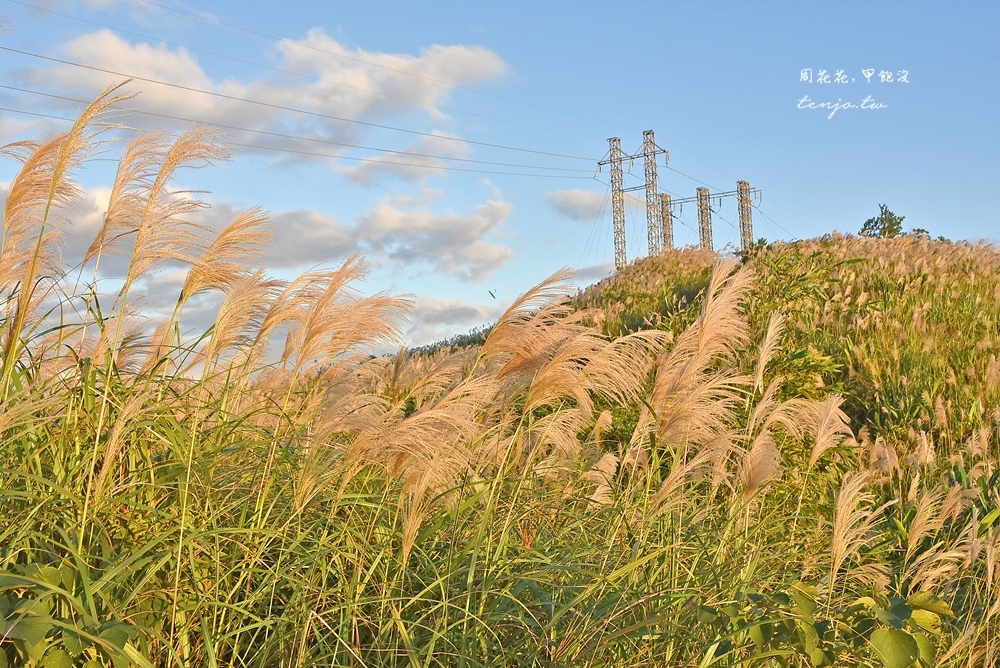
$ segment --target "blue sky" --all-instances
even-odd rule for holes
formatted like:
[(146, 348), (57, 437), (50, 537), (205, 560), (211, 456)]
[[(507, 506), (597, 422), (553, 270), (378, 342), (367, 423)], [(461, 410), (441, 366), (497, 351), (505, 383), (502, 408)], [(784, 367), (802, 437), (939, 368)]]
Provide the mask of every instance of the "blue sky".
[[(231, 131), (227, 141), (261, 148), (240, 147), (231, 161), (183, 175), (182, 186), (210, 190), (208, 220), (218, 225), (255, 203), (272, 212), (277, 243), (266, 262), (282, 276), (361, 250), (372, 267), (363, 290), (414, 294), (418, 300), (406, 337), (419, 344), (490, 321), (519, 293), (563, 266), (579, 267), (581, 284), (606, 274), (614, 257), (606, 170), (593, 178), (610, 136), (620, 136), (625, 152), (639, 151), (643, 129), (652, 129), (669, 155), (669, 170), (660, 163), (660, 189), (688, 198), (700, 184), (729, 191), (743, 178), (764, 193), (754, 217), (755, 236), (776, 239), (807, 238), (835, 230), (854, 232), (885, 203), (911, 226), (956, 239), (999, 238), (1000, 214), (987, 196), (997, 183), (1000, 134), (997, 129), (1000, 5), (994, 2), (936, 3), (671, 2), (277, 3), (114, 0), (23, 2), (0, 0), (0, 48), (1, 84), (35, 93), (0, 88), (0, 108), (71, 117), (81, 105), (34, 93), (89, 99), (118, 76), (40, 58), (47, 57), (183, 86), (191, 91), (135, 80), (133, 109), (258, 131)], [(99, 219), (113, 164), (93, 163), (78, 175), (87, 192), (68, 243), (80, 245)], [(57, 120), (0, 110), (0, 142), (40, 137), (66, 126)], [(640, 190), (627, 206), (628, 258), (645, 254), (645, 217)], [(738, 243), (735, 200), (716, 211), (715, 246)], [(860, 102), (868, 96), (883, 109), (798, 109), (803, 95), (815, 102)], [(135, 114), (128, 121), (139, 128), (181, 130), (191, 123)], [(678, 246), (696, 242), (694, 209), (686, 206), (675, 233)], [(17, 170), (14, 162), (0, 162), (0, 194)], [(178, 280), (167, 277), (149, 288), (151, 296), (169, 291)], [(643, 166), (637, 161), (625, 185), (640, 184)], [(813, 69), (813, 83), (800, 81), (804, 68)], [(818, 83), (820, 70), (827, 70), (831, 84)], [(893, 75), (893, 82), (878, 81), (883, 70)], [(284, 107), (249, 104), (236, 97)], [(847, 83), (833, 83), (839, 69)]]

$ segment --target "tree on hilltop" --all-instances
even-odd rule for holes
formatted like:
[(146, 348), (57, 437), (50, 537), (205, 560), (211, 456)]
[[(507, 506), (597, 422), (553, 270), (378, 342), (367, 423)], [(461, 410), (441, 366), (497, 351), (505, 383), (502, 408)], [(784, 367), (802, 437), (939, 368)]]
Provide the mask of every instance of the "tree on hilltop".
[(861, 229), (859, 234), (864, 237), (892, 238), (902, 235), (902, 223), (906, 216), (899, 216), (890, 211), (886, 204), (879, 204), (880, 212), (879, 216), (867, 219)]

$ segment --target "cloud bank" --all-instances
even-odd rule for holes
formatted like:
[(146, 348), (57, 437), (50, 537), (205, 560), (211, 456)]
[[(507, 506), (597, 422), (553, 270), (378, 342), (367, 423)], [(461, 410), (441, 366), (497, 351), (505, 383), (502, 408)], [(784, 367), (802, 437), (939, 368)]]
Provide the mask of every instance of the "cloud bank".
[(605, 204), (605, 195), (597, 192), (577, 189), (559, 190), (548, 193), (546, 197), (548, 205), (558, 213), (578, 222), (592, 223), (600, 214)]

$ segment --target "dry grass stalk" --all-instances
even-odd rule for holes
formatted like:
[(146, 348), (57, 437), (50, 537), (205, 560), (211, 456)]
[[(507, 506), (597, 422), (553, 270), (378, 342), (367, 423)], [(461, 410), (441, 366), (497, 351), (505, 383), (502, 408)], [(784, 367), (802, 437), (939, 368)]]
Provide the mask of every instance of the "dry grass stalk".
[(601, 441), (601, 435), (613, 426), (613, 417), (610, 411), (604, 409), (600, 414), (595, 422), (592, 432), (595, 443), (599, 444)]
[(101, 229), (84, 254), (83, 265), (101, 257), (104, 253), (119, 254), (125, 252), (122, 241), (127, 237), (136, 233), (142, 220), (150, 190), (162, 165), (170, 139), (168, 132), (138, 134), (127, 147), (119, 164)]
[(970, 501), (978, 496), (977, 490), (973, 489), (968, 489), (960, 484), (955, 484), (949, 488), (948, 492), (941, 504), (941, 516), (950, 522), (955, 522), (968, 505)]
[(581, 455), (581, 443), (576, 435), (592, 420), (592, 412), (579, 408), (564, 407), (542, 417), (533, 419), (527, 426), (522, 426), (519, 436), (516, 440), (516, 453), (524, 458), (523, 462), (525, 466), (534, 466), (536, 471), (543, 472), (549, 477), (557, 477), (564, 471), (568, 472), (576, 468), (577, 461)]
[(123, 304), (132, 285), (142, 277), (169, 261), (191, 263), (195, 261), (204, 245), (206, 228), (190, 222), (187, 217), (205, 207), (204, 203), (190, 197), (189, 193), (169, 191), (168, 188), (178, 170), (184, 167), (201, 167), (216, 160), (226, 159), (230, 153), (219, 141), (219, 131), (197, 126), (181, 134), (166, 150), (162, 157), (154, 160), (159, 168), (147, 191), (143, 209), (137, 220), (135, 239), (130, 264), (117, 302)]
[(831, 550), (830, 593), (832, 597), (838, 575), (845, 561), (857, 556), (862, 548), (868, 544), (871, 539), (870, 532), (879, 520), (879, 513), (896, 502), (891, 500), (875, 510), (871, 507), (876, 497), (867, 489), (870, 479), (870, 473), (864, 470), (846, 475), (836, 499), (834, 510)]
[(774, 311), (771, 315), (764, 339), (761, 345), (758, 357), (754, 379), (754, 388), (756, 392), (763, 389), (764, 374), (767, 366), (779, 348), (781, 336), (784, 330), (785, 320), (782, 314)]
[(810, 453), (809, 466), (814, 466), (826, 451), (839, 445), (847, 440), (853, 441), (854, 436), (849, 423), (849, 419), (841, 408), (843, 398), (837, 395), (832, 395), (818, 405), (818, 424), (815, 435), (814, 443)]
[(905, 560), (907, 563), (912, 559), (924, 538), (935, 535), (944, 525), (945, 517), (941, 512), (941, 503), (943, 495), (943, 491), (939, 486), (919, 496), (915, 509), (915, 513), (908, 530)]
[(870, 467), (875, 470), (886, 473), (896, 472), (899, 468), (898, 456), (895, 449), (892, 445), (888, 444), (883, 436), (879, 435), (871, 445), (869, 449)]
[(572, 276), (572, 271), (565, 269), (554, 274), (518, 297), (498, 320), (496, 324), (490, 332), (480, 352), (480, 361), (499, 355), (512, 357), (512, 370), (519, 367), (516, 356), (523, 356), (526, 362), (534, 358), (524, 351), (524, 346), (531, 343), (531, 339), (524, 336), (527, 328), (536, 327), (545, 321), (536, 317), (538, 313), (556, 301), (565, 298), (568, 290), (566, 283)]
[(223, 356), (231, 352), (246, 351), (237, 362), (242, 362), (249, 353), (246, 349), (252, 345), (271, 306), (283, 286), (283, 281), (267, 278), (262, 268), (257, 271), (240, 276), (227, 278), (232, 284), (219, 310), (211, 337), (204, 351), (205, 372), (209, 373), (218, 366)]
[(665, 513), (678, 506), (690, 501), (683, 493), (684, 485), (701, 477), (707, 472), (711, 474), (721, 470), (718, 462), (727, 461), (734, 449), (731, 441), (724, 438), (720, 438), (715, 441), (704, 445), (694, 454), (690, 456), (682, 451), (675, 456), (673, 466), (657, 491), (650, 500), (650, 505), (653, 510), (653, 516)]
[[(300, 285), (292, 284), (275, 303), (276, 317), (288, 323), (289, 328), (282, 360), (292, 362), (292, 378), (297, 378), (308, 370), (343, 356), (357, 353), (380, 343), (400, 341), (400, 330), (396, 319), (409, 310), (410, 302), (406, 297), (390, 297), (380, 293), (359, 300), (348, 285), (364, 277), (367, 271), (363, 262), (356, 256), (351, 258), (338, 270), (321, 274)], [(261, 329), (262, 333), (270, 326), (271, 312), (268, 312)]]
[(0, 248), (0, 291), (8, 296), (3, 332), (4, 383), (13, 367), (22, 331), (36, 322), (38, 308), (51, 293), (52, 286), (64, 273), (56, 244), (60, 231), (55, 222), (59, 214), (78, 199), (80, 191), (70, 174), (91, 155), (98, 142), (96, 137), (108, 127), (100, 124), (99, 117), (114, 105), (131, 97), (115, 93), (124, 83), (107, 87), (81, 114), (69, 130), (39, 143), (23, 142), (5, 146), (2, 153), (22, 160), (22, 167), (12, 183), (5, 207), (3, 242)]
[(745, 455), (741, 469), (744, 501), (748, 501), (755, 496), (764, 484), (780, 475), (782, 470), (782, 457), (770, 432), (765, 430), (755, 439), (749, 451)]
[(466, 476), (477, 476), (473, 466), (474, 451), (486, 428), (477, 418), (484, 405), (490, 401), (494, 388), (488, 379), (476, 378), (464, 382), (431, 406), (426, 407), (403, 420), (395, 419), (392, 412), (384, 417), (390, 422), (378, 430), (362, 433), (349, 448), (347, 456), (352, 461), (384, 464), (392, 475), (402, 479), (405, 491), (439, 494), (449, 491)]
[(752, 275), (746, 268), (733, 273), (735, 262), (719, 263), (714, 270), (702, 312), (698, 319), (678, 337), (674, 346), (659, 362), (649, 403), (655, 412), (657, 439), (664, 444), (688, 443), (695, 448), (711, 441), (727, 429), (732, 409), (739, 404), (744, 389), (750, 382), (750, 378), (727, 371), (713, 371), (712, 366), (730, 356), (737, 347), (747, 341), (747, 324), (738, 311), (739, 303), (752, 281)]
[(101, 466), (93, 486), (93, 497), (97, 503), (103, 498), (108, 480), (119, 463), (119, 457), (126, 445), (126, 440), (140, 418), (149, 408), (147, 404), (154, 393), (149, 390), (140, 390), (129, 396), (117, 413), (113, 425), (103, 452)]
[(590, 469), (581, 475), (581, 481), (595, 485), (593, 492), (589, 495), (589, 505), (591, 509), (610, 504), (612, 499), (611, 491), (611, 484), (617, 472), (619, 463), (618, 457), (612, 453), (605, 453)]

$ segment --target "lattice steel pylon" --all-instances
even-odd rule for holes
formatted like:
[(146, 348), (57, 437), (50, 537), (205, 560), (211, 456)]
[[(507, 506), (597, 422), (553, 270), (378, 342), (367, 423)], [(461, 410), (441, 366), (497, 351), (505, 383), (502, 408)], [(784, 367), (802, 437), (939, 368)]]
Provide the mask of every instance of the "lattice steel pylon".
[(673, 248), (674, 244), (673, 235), (673, 212), (671, 198), (669, 194), (663, 192), (660, 196), (661, 245), (661, 253)]
[(706, 187), (700, 187), (696, 189), (699, 226), (700, 236), (700, 247), (704, 249), (713, 250), (712, 230), (710, 198), (709, 189)]
[(660, 221), (660, 203), (657, 196), (657, 178), (656, 157), (659, 152), (655, 143), (653, 130), (645, 130), (643, 134), (643, 156), (645, 179), (645, 187), (647, 222), (648, 244), (648, 252), (650, 256), (658, 255), (661, 251), (661, 241), (662, 231)]
[(752, 208), (750, 187), (748, 181), (737, 181), (737, 195), (740, 227), (741, 249), (745, 252), (749, 250), (753, 244), (752, 217)]
[(614, 229), (615, 262), (616, 270), (622, 269), (627, 264), (626, 251), (625, 218), (624, 201), (623, 169), (622, 165), (623, 157), (620, 138), (613, 137), (608, 139), (610, 147), (608, 162), (611, 173), (610, 182), (612, 193), (613, 225)]

